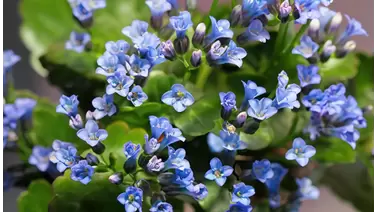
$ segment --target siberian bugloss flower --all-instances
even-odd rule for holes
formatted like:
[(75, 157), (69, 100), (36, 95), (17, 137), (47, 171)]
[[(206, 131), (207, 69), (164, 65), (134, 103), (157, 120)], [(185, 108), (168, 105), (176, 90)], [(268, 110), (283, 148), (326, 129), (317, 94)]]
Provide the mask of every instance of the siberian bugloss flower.
[(301, 166), (305, 166), (308, 164), (309, 160), (309, 158), (316, 154), (316, 150), (313, 146), (309, 145), (306, 145), (305, 141), (301, 138), (295, 138), (293, 142), (292, 149), (290, 149), (286, 152), (285, 157), (288, 160), (296, 160), (299, 164)]
[(224, 185), (226, 181), (228, 176), (230, 176), (233, 172), (233, 168), (227, 165), (223, 166), (221, 162), (218, 158), (214, 157), (216, 158), (211, 159), (210, 164), (211, 169), (206, 172), (205, 174), (205, 178), (209, 180), (216, 180), (214, 181), (218, 184), (216, 185), (222, 186)]
[(149, 47), (149, 48), (145, 56), (146, 58), (149, 62), (151, 67), (155, 66), (156, 65), (160, 64), (166, 61), (165, 57), (162, 50), (161, 45), (156, 48)]
[(163, 160), (156, 157), (158, 156), (154, 155), (149, 161), (147, 165), (147, 170), (150, 172), (158, 172), (162, 170), (163, 168), (164, 170), (164, 162), (161, 161)]
[(187, 11), (181, 11), (179, 14), (179, 16), (174, 16), (170, 17), (170, 24), (172, 28), (176, 31), (177, 39), (183, 39), (185, 36), (187, 30), (191, 27), (192, 27), (193, 23), (191, 20), (191, 14)]
[(70, 143), (64, 142), (57, 140), (55, 140), (52, 145), (53, 151), (50, 155), (49, 158), (52, 163), (56, 163), (57, 165), (57, 169), (59, 172), (63, 172), (66, 168), (69, 168), (76, 164), (77, 156), (76, 157), (77, 149)]
[(163, 54), (166, 59), (173, 61), (175, 59), (176, 55), (176, 53), (174, 49), (173, 43), (169, 40), (165, 41), (167, 42), (162, 42), (161, 45), (161, 53)]
[(4, 51), (3, 52), (3, 64), (4, 72), (5, 72), (11, 69), (12, 66), (21, 60), (21, 57), (17, 55), (11, 50), (6, 50)]
[(65, 114), (71, 117), (72, 116), (76, 116), (76, 115), (78, 112), (78, 106), (79, 102), (76, 95), (72, 95), (69, 97), (62, 95), (59, 100), (60, 104), (56, 107), (56, 112)]
[(112, 76), (116, 70), (124, 69), (124, 67), (120, 64), (118, 64), (119, 60), (119, 58), (115, 55), (108, 52), (105, 52), (104, 54), (97, 59), (97, 63), (100, 67), (99, 66), (96, 70), (96, 73), (101, 75), (108, 76)]
[(285, 108), (293, 109), (294, 108), (299, 108), (300, 104), (298, 100), (297, 101), (297, 96), (301, 91), (301, 89), (298, 85), (294, 84), (290, 84), (288, 85), (289, 78), (285, 71), (282, 71), (278, 76), (278, 87), (276, 90), (276, 96), (274, 100), (273, 101), (273, 106), (278, 109)]
[(148, 134), (147, 134), (143, 137), (145, 138), (145, 142), (144, 149), (147, 154), (152, 154), (158, 150), (160, 146), (160, 144), (157, 139), (152, 137), (150, 140)]
[(91, 36), (87, 33), (79, 33), (74, 31), (70, 33), (70, 38), (65, 44), (65, 49), (70, 50), (76, 51), (76, 52), (80, 53), (84, 51), (87, 45), (91, 40)]
[(267, 14), (268, 14), (268, 10), (266, 5), (268, 1), (262, 0), (243, 0), (242, 5), (243, 18), (244, 23), (247, 26), (251, 19), (252, 20), (253, 20), (262, 15)]
[(225, 212), (251, 212), (252, 210), (252, 206), (248, 205), (245, 205), (239, 202), (238, 202), (234, 204), (232, 204), (230, 205), (228, 210)]
[(218, 136), (212, 133), (209, 133), (207, 137), (207, 142), (212, 152), (220, 152), (224, 150), (225, 149), (232, 151), (246, 149), (247, 145), (245, 142), (241, 141), (239, 135), (236, 133), (229, 132), (224, 130), (221, 130), (219, 134), (221, 136)]
[(230, 116), (233, 109), (237, 110), (236, 101), (236, 96), (233, 92), (229, 92), (225, 93), (223, 92), (219, 92), (220, 100), (222, 106), (221, 117), (225, 120), (229, 119)]
[(127, 160), (131, 158), (135, 160), (141, 150), (141, 148), (140, 144), (134, 144), (130, 141), (124, 144), (124, 153), (126, 157), (126, 161)]
[(94, 168), (91, 166), (90, 166), (86, 160), (81, 160), (75, 165), (71, 167), (71, 178), (72, 180), (81, 182), (81, 183), (86, 185), (87, 184), (90, 182), (92, 177), (94, 173)]
[(105, 47), (107, 52), (109, 52), (109, 53), (117, 56), (122, 65), (125, 59), (126, 54), (130, 48), (130, 46), (126, 41), (122, 40), (119, 40), (115, 42), (114, 41), (110, 41), (106, 42)]
[(214, 17), (210, 16), (210, 18), (212, 25), (211, 31), (204, 39), (204, 45), (207, 46), (211, 45), (212, 44), (217, 40), (222, 39), (231, 39), (233, 36), (233, 32), (230, 28), (230, 24), (228, 20), (224, 19), (217, 21), (216, 20)]
[(235, 43), (231, 39), (228, 46), (226, 47), (222, 47), (220, 41), (216, 41), (216, 42), (212, 44), (210, 51), (207, 54), (207, 61), (208, 61), (210, 65), (214, 65), (231, 64), (235, 65), (240, 68), (241, 67), (243, 63), (242, 58), (246, 57), (247, 53), (243, 48), (239, 47), (237, 47)]
[(301, 37), (300, 44), (300, 45), (295, 47), (292, 51), (292, 54), (298, 54), (306, 58), (310, 58), (311, 57), (318, 51), (319, 47), (319, 46), (317, 43), (313, 42), (311, 38), (309, 36), (305, 35)]
[(138, 44), (138, 43), (142, 42), (144, 33), (147, 33), (148, 25), (148, 23), (143, 21), (137, 20), (133, 20), (131, 24), (131, 26), (124, 27), (122, 30), (122, 33), (131, 39), (134, 44)]
[(252, 172), (256, 179), (258, 179), (260, 182), (265, 183), (266, 181), (267, 180), (272, 178), (274, 174), (273, 170), (272, 170), (270, 161), (266, 159), (264, 159), (260, 161), (257, 160), (253, 163), (252, 168)]
[(200, 183), (195, 185), (193, 184), (192, 184), (186, 188), (189, 191), (185, 193), (191, 196), (195, 199), (198, 200), (202, 200), (207, 197), (208, 193), (208, 190), (204, 184)]
[(125, 205), (125, 211), (128, 212), (142, 211), (143, 191), (139, 188), (132, 186), (128, 186), (125, 192), (120, 194), (117, 198), (117, 199), (121, 204)]
[(113, 102), (113, 95), (110, 95), (104, 94), (103, 97), (97, 97), (92, 100), (92, 104), (95, 109), (95, 110), (93, 113), (95, 119), (98, 120), (102, 118), (107, 115), (110, 116), (114, 115), (117, 112), (116, 107)]
[(233, 184), (232, 202), (236, 203), (240, 203), (244, 205), (250, 205), (250, 197), (254, 195), (255, 194), (255, 190), (252, 186), (246, 185), (242, 182), (234, 185)]
[(272, 105), (273, 101), (271, 99), (267, 98), (262, 98), (261, 100), (253, 99), (249, 100), (249, 106), (247, 112), (248, 115), (252, 117), (261, 121), (267, 119), (277, 113), (277, 109)]
[(145, 2), (150, 9), (151, 11), (152, 16), (159, 17), (163, 15), (166, 12), (172, 9), (172, 5), (166, 0), (146, 0)]
[(131, 91), (127, 94), (127, 99), (132, 102), (132, 104), (136, 107), (140, 106), (144, 102), (148, 99), (148, 96), (143, 91), (141, 87), (137, 85), (138, 86), (134, 86)]
[(85, 125), (85, 128), (81, 129), (77, 132), (77, 136), (81, 139), (83, 140), (89, 145), (93, 147), (97, 145), (100, 142), (104, 140), (108, 137), (108, 135), (107, 131), (103, 129), (99, 129), (99, 127), (95, 120), (88, 120)]
[(244, 87), (244, 99), (242, 104), (244, 108), (248, 104), (248, 100), (253, 99), (258, 96), (263, 94), (266, 93), (266, 89), (262, 87), (257, 86), (257, 84), (250, 80), (248, 80), (246, 84), (244, 81), (241, 81)]
[(132, 56), (126, 59), (125, 67), (129, 74), (134, 77), (147, 77), (149, 74), (149, 70), (151, 69), (151, 65), (148, 60), (139, 58), (137, 55), (133, 54)]
[(288, 173), (288, 169), (284, 168), (284, 167), (277, 163), (273, 163), (272, 162), (271, 167), (274, 173), (273, 177), (267, 180), (266, 180), (265, 184), (268, 189), (269, 193), (269, 199), (270, 207), (275, 208), (280, 207), (280, 198), (281, 200), (280, 193), (280, 186), (281, 182), (286, 174)]
[(345, 31), (343, 33), (339, 38), (337, 41), (337, 43), (344, 43), (350, 39), (350, 37), (358, 35), (367, 36), (368, 36), (367, 32), (363, 28), (360, 22), (359, 22), (355, 19), (350, 17), (347, 15), (345, 15), (348, 21), (348, 24)]
[(315, 65), (308, 65), (310, 66), (300, 65), (301, 64), (297, 65), (298, 79), (299, 77), (301, 87), (305, 87), (309, 85), (315, 84), (319, 84), (321, 80), (321, 78), (319, 74), (318, 73), (319, 68)]
[(326, 98), (328, 97), (319, 89), (314, 89), (310, 91), (308, 95), (304, 96), (302, 99), (302, 103), (305, 107), (309, 108), (314, 105), (318, 102), (323, 101), (325, 97)]
[(245, 43), (251, 41), (258, 41), (262, 43), (264, 43), (268, 40), (270, 39), (270, 35), (268, 31), (264, 28), (263, 23), (258, 19), (256, 19), (252, 21), (251, 22), (244, 33), (242, 33), (238, 38), (237, 36), (237, 41), (241, 43)]
[(183, 85), (179, 84), (174, 84), (171, 88), (171, 90), (163, 94), (161, 98), (161, 101), (168, 105), (169, 105), (173, 106), (176, 111), (179, 112), (183, 112), (187, 107), (192, 105), (193, 104), (195, 100), (193, 96), (185, 89)]
[(179, 169), (184, 170), (182, 169), (190, 168), (190, 162), (185, 159), (186, 153), (186, 151), (182, 148), (180, 148), (176, 150), (172, 147), (168, 146), (168, 152), (169, 156), (167, 160), (165, 161), (164, 166), (164, 171), (171, 169)]
[(82, 128), (83, 128), (83, 122), (82, 118), (80, 114), (76, 114), (76, 116), (71, 116), (69, 122), (69, 126), (73, 129), (78, 130)]
[(318, 188), (312, 185), (312, 181), (308, 178), (303, 178), (301, 179), (296, 179), (296, 182), (299, 188), (298, 187), (297, 195), (298, 195), (300, 200), (314, 200), (319, 198), (320, 192)]
[(164, 202), (159, 200), (154, 203), (153, 204), (149, 211), (152, 212), (173, 212), (173, 208), (172, 205), (167, 202)]
[(109, 76), (107, 77), (107, 81), (109, 84), (106, 88), (106, 94), (110, 95), (116, 93), (123, 97), (126, 97), (129, 91), (130, 86), (134, 83), (134, 80), (128, 76), (127, 76), (125, 71), (121, 70), (116, 71), (113, 76)]
[(40, 146), (34, 146), (32, 150), (32, 154), (30, 156), (28, 160), (29, 164), (34, 165), (42, 172), (45, 172), (48, 168), (50, 163), (49, 156), (52, 151), (52, 149), (51, 148), (47, 148)]

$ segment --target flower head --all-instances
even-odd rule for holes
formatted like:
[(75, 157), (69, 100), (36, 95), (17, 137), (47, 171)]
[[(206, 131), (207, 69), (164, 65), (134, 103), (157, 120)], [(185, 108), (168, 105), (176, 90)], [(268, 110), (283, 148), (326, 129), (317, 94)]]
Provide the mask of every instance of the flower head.
[(269, 33), (264, 27), (261, 21), (257, 19), (254, 19), (247, 28), (245, 32), (242, 34), (237, 39), (242, 42), (257, 41), (261, 42), (262, 43), (266, 43), (266, 41), (270, 39), (270, 35)]
[(173, 212), (173, 208), (172, 205), (166, 202), (164, 202), (159, 200), (154, 203), (153, 204), (150, 210), (148, 211), (153, 212)]
[(148, 134), (146, 134), (145, 137), (145, 142), (144, 149), (147, 154), (152, 154), (158, 150), (160, 146), (160, 144), (156, 138), (151, 138), (150, 140)]
[(285, 156), (287, 160), (295, 160), (302, 166), (306, 166), (309, 161), (309, 158), (316, 154), (316, 150), (313, 146), (309, 145), (306, 145), (305, 141), (301, 138), (295, 138), (293, 142), (292, 149), (290, 149), (287, 151)]
[(299, 188), (297, 194), (298, 194), (301, 201), (304, 200), (314, 200), (319, 198), (320, 192), (318, 188), (312, 185), (312, 181), (308, 178), (303, 178), (301, 179), (296, 179), (296, 182)]
[(225, 212), (251, 212), (252, 210), (252, 206), (248, 205), (245, 205), (239, 202), (238, 202), (234, 204), (232, 204), (230, 205), (228, 210)]
[(68, 40), (65, 44), (65, 49), (70, 50), (76, 51), (76, 52), (80, 53), (84, 51), (86, 46), (91, 40), (91, 36), (87, 33), (80, 33), (73, 31), (70, 35), (70, 40)]
[(162, 150), (166, 147), (178, 141), (185, 141), (185, 139), (182, 135), (182, 132), (177, 128), (173, 128), (168, 119), (163, 117), (159, 118), (154, 116), (149, 117), (152, 134), (152, 136), (151, 137), (156, 139), (159, 144), (159, 146), (157, 151), (161, 151)]
[(300, 45), (295, 47), (292, 51), (292, 54), (297, 54), (301, 55), (306, 58), (310, 58), (311, 57), (318, 51), (319, 47), (319, 46), (317, 43), (313, 42), (311, 38), (309, 36), (305, 35), (301, 38)]
[(91, 180), (92, 177), (94, 173), (94, 170), (92, 166), (90, 166), (86, 160), (81, 160), (75, 165), (71, 167), (71, 178), (72, 180), (81, 182), (83, 184), (88, 184)]
[(368, 36), (368, 34), (362, 26), (360, 22), (353, 18), (347, 15), (345, 15), (348, 21), (348, 24), (345, 31), (343, 33), (339, 38), (337, 41), (337, 43), (344, 43), (350, 39), (350, 37), (358, 35), (367, 36)]
[(230, 28), (230, 24), (228, 20), (224, 19), (223, 19), (216, 21), (216, 19), (214, 17), (210, 16), (210, 18), (212, 25), (212, 31), (204, 38), (204, 42), (205, 46), (209, 46), (219, 39), (231, 39), (233, 36), (233, 32)]
[(314, 105), (318, 102), (321, 102), (326, 100), (324, 99), (328, 97), (319, 89), (314, 89), (310, 91), (308, 95), (307, 95), (302, 98), (302, 102), (304, 106), (309, 108)]
[(132, 102), (132, 104), (136, 107), (140, 106), (140, 105), (148, 99), (148, 96), (143, 91), (141, 87), (139, 86), (134, 86), (131, 91), (127, 94), (127, 99)]
[(135, 77), (139, 76), (143, 77), (147, 77), (151, 68), (151, 65), (148, 60), (139, 58), (137, 55), (133, 54), (132, 56), (126, 59), (126, 61), (125, 65), (126, 69), (131, 76)]
[(232, 202), (237, 203), (241, 203), (244, 205), (248, 205), (250, 204), (250, 200), (249, 198), (255, 194), (255, 189), (251, 186), (246, 185), (243, 182), (233, 185)]
[(21, 58), (20, 56), (15, 54), (12, 50), (7, 50), (3, 51), (3, 64), (4, 72), (5, 72), (11, 69), (11, 67), (21, 60)]
[(241, 67), (243, 63), (242, 58), (246, 57), (247, 53), (243, 48), (239, 47), (236, 46), (235, 42), (231, 40), (228, 46), (226, 47), (222, 47), (220, 41), (216, 41), (216, 42), (212, 44), (210, 51), (207, 54), (207, 59), (210, 64), (211, 65), (212, 65), (233, 64), (240, 68)]
[(276, 90), (276, 96), (274, 100), (272, 105), (276, 108), (279, 109), (284, 108), (288, 108), (292, 109), (301, 107), (299, 101), (297, 101), (297, 95), (301, 92), (301, 88), (298, 85), (294, 84), (290, 84), (288, 85), (289, 78), (285, 71), (282, 71), (278, 76), (278, 87)]
[(245, 106), (248, 105), (248, 101), (255, 98), (256, 97), (265, 93), (266, 93), (266, 89), (262, 87), (258, 87), (257, 84), (250, 80), (248, 80), (246, 84), (244, 81), (241, 81), (244, 87), (244, 93), (243, 107), (247, 107)]
[(73, 15), (81, 22), (85, 22), (83, 21), (90, 20), (93, 16), (93, 14), (91, 8), (87, 7), (90, 6), (83, 1), (80, 1), (82, 2), (76, 1), (80, 3), (72, 4), (71, 3), (72, 11)]
[(139, 188), (132, 186), (128, 186), (125, 192), (120, 194), (117, 198), (117, 199), (121, 204), (125, 205), (125, 211), (128, 212), (142, 211), (143, 191)]
[(186, 151), (182, 148), (180, 148), (176, 150), (172, 147), (168, 146), (168, 150), (169, 156), (167, 160), (165, 161), (164, 170), (175, 169), (179, 169), (184, 170), (182, 169), (190, 168), (190, 162), (185, 159)]
[(137, 159), (136, 158), (140, 152), (141, 151), (141, 147), (140, 144), (134, 144), (130, 141), (124, 144), (124, 153), (126, 157), (127, 160), (131, 158), (133, 159)]
[(55, 140), (52, 145), (54, 151), (50, 154), (49, 158), (52, 163), (56, 163), (57, 165), (57, 169), (59, 172), (63, 172), (66, 168), (69, 168), (76, 164), (77, 159), (76, 152), (77, 154), (77, 149), (70, 143), (64, 142), (57, 140)]
[(233, 168), (229, 166), (223, 166), (221, 162), (218, 158), (213, 158), (210, 162), (211, 169), (206, 172), (205, 174), (205, 178), (209, 180), (215, 180), (216, 182), (219, 186), (223, 186), (225, 184), (227, 177), (231, 175), (233, 171)]
[(30, 156), (28, 160), (29, 164), (34, 165), (41, 171), (44, 172), (48, 169), (50, 163), (49, 156), (52, 151), (52, 149), (51, 148), (47, 148), (40, 146), (34, 146), (32, 150), (32, 154)]
[(243, 0), (242, 4), (243, 18), (247, 21), (253, 20), (262, 15), (267, 14), (268, 14), (268, 10), (266, 6), (266, 5), (268, 1), (264, 0)]
[(160, 40), (156, 35), (152, 33), (147, 32), (142, 35), (141, 40), (136, 43), (134, 43), (135, 48), (140, 52), (140, 55), (145, 56), (146, 56), (150, 49), (151, 48), (152, 48), (156, 49), (160, 44)]
[(69, 97), (62, 95), (59, 100), (60, 104), (56, 107), (56, 112), (65, 114), (71, 117), (72, 116), (76, 116), (76, 115), (78, 112), (78, 106), (79, 102), (76, 95), (73, 95)]
[(148, 23), (143, 21), (138, 20), (134, 20), (133, 22), (132, 20), (131, 26), (128, 26), (122, 29), (122, 33), (131, 39), (134, 44), (138, 44), (138, 43), (142, 42), (144, 33), (147, 33), (148, 25)]
[(108, 137), (108, 135), (107, 131), (103, 129), (99, 129), (99, 127), (95, 120), (88, 120), (85, 125), (85, 128), (81, 129), (77, 132), (77, 136), (88, 144), (93, 147), (97, 145), (100, 142), (104, 140)]
[(249, 107), (247, 111), (248, 115), (254, 118), (259, 120), (263, 120), (267, 119), (277, 113), (277, 109), (273, 106), (272, 105), (272, 100), (268, 98), (262, 98), (261, 100), (253, 99), (249, 100)]
[(147, 52), (146, 55), (147, 60), (148, 60), (152, 67), (156, 65), (160, 64), (166, 61), (164, 54), (164, 52), (161, 46), (162, 46), (162, 42), (161, 45), (160, 45), (156, 48), (149, 47)]
[(98, 120), (102, 118), (107, 115), (110, 116), (114, 115), (117, 112), (116, 107), (113, 102), (113, 95), (110, 95), (104, 94), (103, 97), (97, 97), (92, 100), (92, 104), (95, 109), (95, 110), (93, 113), (95, 119)]
[(252, 169), (252, 171), (254, 175), (260, 182), (265, 183), (266, 181), (267, 180), (272, 178), (274, 174), (273, 170), (272, 170), (270, 161), (266, 159), (264, 159), (260, 161), (256, 160), (253, 164)]
[(119, 40), (115, 42), (113, 41), (107, 41), (105, 45), (106, 51), (113, 55), (116, 55), (118, 58), (120, 63), (122, 64), (124, 63), (126, 54), (130, 48), (130, 46), (126, 41), (122, 40)]
[(97, 63), (100, 67), (99, 66), (96, 70), (96, 73), (99, 74), (106, 76), (110, 76), (114, 75), (114, 72), (123, 68), (124, 70), (124, 67), (120, 64), (119, 63), (119, 59), (116, 55), (112, 54), (109, 52), (105, 52), (103, 55), (98, 58)]
[(298, 77), (299, 78), (301, 87), (305, 87), (309, 85), (315, 84), (319, 84), (321, 80), (321, 78), (319, 74), (318, 73), (319, 68), (315, 65), (303, 66), (305, 65), (297, 65)]
[(158, 159), (156, 155), (154, 155), (149, 161), (147, 165), (147, 167), (148, 171), (153, 172), (159, 172), (164, 169), (164, 162), (162, 162), (162, 159)]
[(233, 92), (229, 92), (225, 93), (224, 92), (220, 92), (219, 94), (222, 107), (226, 110), (228, 110), (237, 109), (236, 102), (236, 96)]
[(279, 189), (280, 191), (280, 184), (284, 177), (288, 172), (288, 169), (285, 168), (280, 165), (281, 164), (276, 163), (272, 163), (271, 166), (272, 169), (274, 173), (273, 177), (267, 180), (266, 181), (265, 183), (269, 191), (269, 197), (270, 207), (271, 207), (275, 208), (280, 207), (280, 198), (281, 200)]
[(170, 23), (171, 27), (175, 30), (177, 35), (177, 39), (183, 39), (187, 30), (191, 27), (192, 27), (193, 23), (191, 20), (191, 16), (189, 12), (187, 11), (181, 11), (179, 14), (179, 16), (174, 16), (170, 17)]
[(239, 136), (237, 133), (233, 133), (223, 130), (221, 130), (219, 134), (221, 135), (219, 136), (218, 136), (212, 133), (209, 133), (207, 139), (208, 144), (212, 152), (220, 152), (224, 150), (225, 149), (232, 151), (246, 149), (247, 145), (245, 142), (241, 141)]
[(124, 70), (120, 70), (116, 72), (115, 72), (113, 76), (109, 76), (107, 77), (107, 81), (109, 84), (106, 88), (106, 93), (109, 95), (116, 93), (123, 97), (126, 97), (129, 91), (129, 87), (133, 84), (134, 80), (128, 76), (127, 76), (125, 71)]
[(150, 9), (152, 14), (152, 16), (160, 17), (161, 16), (166, 12), (172, 9), (172, 5), (166, 0), (146, 0), (145, 4), (146, 3)]
[(161, 98), (161, 101), (168, 105), (169, 105), (173, 106), (176, 111), (179, 112), (183, 112), (187, 107), (192, 105), (193, 104), (195, 100), (193, 96), (185, 89), (183, 85), (179, 84), (174, 84), (171, 88), (171, 90), (163, 94)]

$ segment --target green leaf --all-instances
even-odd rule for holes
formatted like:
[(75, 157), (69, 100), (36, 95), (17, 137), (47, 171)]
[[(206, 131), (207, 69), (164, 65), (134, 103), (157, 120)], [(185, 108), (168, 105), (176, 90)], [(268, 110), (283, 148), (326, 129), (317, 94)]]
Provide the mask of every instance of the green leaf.
[(330, 84), (336, 82), (342, 81), (353, 78), (357, 74), (359, 61), (355, 54), (349, 54), (344, 58), (340, 59), (336, 58), (332, 58), (321, 66), (319, 72), (321, 76), (321, 85), (325, 86), (326, 87)]
[(125, 190), (120, 186), (115, 185), (109, 182), (108, 178), (112, 173), (108, 172), (104, 173), (95, 173), (92, 178), (91, 182), (86, 185), (79, 182), (73, 181), (70, 177), (70, 170), (67, 170), (64, 175), (59, 177), (54, 181), (53, 186), (55, 197), (50, 203), (49, 207), (49, 211), (58, 212), (98, 212), (111, 211), (118, 212), (124, 211), (124, 206), (117, 201), (117, 196)]
[(198, 136), (203, 135), (207, 133), (212, 130), (215, 126), (215, 121), (219, 118), (220, 114), (220, 104), (219, 99), (217, 95), (211, 95), (203, 98), (197, 101), (191, 106), (188, 107), (184, 112), (180, 113), (175, 113), (173, 116), (173, 120), (174, 124), (181, 130), (182, 130), (183, 134), (191, 136)]
[(170, 90), (171, 90), (171, 86), (177, 82), (176, 78), (170, 74), (168, 75), (162, 71), (155, 70), (150, 73), (150, 74), (147, 81), (145, 87), (144, 85), (143, 90), (148, 96), (148, 101), (151, 102), (161, 102), (161, 96), (166, 92)]
[(252, 150), (259, 150), (265, 148), (271, 143), (274, 136), (274, 133), (272, 129), (262, 122), (260, 125), (260, 126), (256, 133), (251, 135), (241, 132), (240, 135), (240, 140), (244, 141), (248, 145), (247, 149)]
[(205, 184), (208, 190), (208, 196), (199, 202), (199, 204), (205, 211), (212, 212), (225, 211), (229, 208), (231, 197), (231, 195), (227, 189), (223, 187), (218, 186), (214, 181), (209, 181), (205, 183)]
[(330, 138), (323, 138), (318, 140), (314, 143), (312, 144), (316, 149), (316, 153), (313, 157), (313, 160), (316, 160), (322, 163), (354, 163), (356, 159), (356, 151), (352, 149), (352, 148), (347, 142), (337, 138), (332, 138), (328, 137)]
[(48, 210), (48, 205), (50, 201), (53, 197), (53, 191), (51, 185), (51, 184), (44, 180), (37, 180), (32, 182), (29, 186), (27, 191), (22, 192), (18, 198), (17, 202), (18, 206), (18, 211), (21, 212), (47, 212)]

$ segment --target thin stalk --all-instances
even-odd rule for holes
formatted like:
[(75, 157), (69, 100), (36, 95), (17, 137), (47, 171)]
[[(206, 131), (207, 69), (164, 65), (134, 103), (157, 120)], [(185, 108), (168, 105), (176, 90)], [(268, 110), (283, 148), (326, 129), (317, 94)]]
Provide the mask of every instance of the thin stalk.
[(203, 89), (207, 81), (209, 76), (211, 75), (212, 69), (207, 65), (203, 65), (203, 67), (204, 68), (200, 69), (196, 82), (196, 86), (201, 89)]

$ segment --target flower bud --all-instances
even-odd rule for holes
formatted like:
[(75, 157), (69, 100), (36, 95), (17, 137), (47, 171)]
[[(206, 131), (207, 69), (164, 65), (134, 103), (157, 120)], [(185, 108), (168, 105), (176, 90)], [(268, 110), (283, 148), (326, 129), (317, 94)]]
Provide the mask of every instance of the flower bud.
[(308, 31), (308, 35), (312, 38), (313, 41), (318, 41), (319, 39), (320, 25), (320, 21), (317, 19), (313, 19), (310, 23)]
[(175, 60), (176, 56), (176, 53), (174, 49), (173, 44), (170, 40), (165, 41), (167, 42), (162, 42), (161, 45), (162, 49), (161, 50), (166, 59), (171, 60), (171, 61)]
[(177, 53), (177, 54), (181, 55), (185, 54), (188, 50), (190, 45), (189, 39), (186, 34), (184, 38), (178, 39), (178, 38), (174, 40), (174, 48)]
[(200, 50), (195, 51), (193, 52), (191, 57), (190, 60), (191, 63), (193, 67), (199, 67), (201, 63), (202, 51)]
[(271, 14), (275, 15), (274, 16), (279, 14), (279, 8), (280, 0), (270, 0), (268, 4), (267, 5), (268, 10)]
[(278, 16), (282, 23), (286, 23), (289, 19), (289, 16), (292, 11), (292, 7), (289, 5), (289, 1), (287, 0), (286, 0), (282, 2), (279, 8), (279, 14)]
[(136, 171), (137, 164), (136, 163), (136, 159), (134, 158), (131, 158), (127, 159), (123, 166), (124, 171), (128, 174), (128, 173), (132, 173)]
[(150, 23), (153, 29), (158, 30), (162, 27), (163, 21), (163, 16), (151, 16), (150, 21)]
[(105, 151), (105, 147), (100, 141), (98, 144), (92, 147), (93, 152), (95, 152), (97, 154), (101, 154)]
[(75, 117), (71, 116), (69, 122), (69, 126), (74, 129), (77, 130), (82, 129), (83, 127), (83, 121), (80, 115), (78, 113)]
[(307, 58), (307, 61), (311, 64), (317, 64), (320, 58), (319, 57), (318, 53), (314, 53), (312, 56), (312, 57)]
[(236, 122), (236, 127), (242, 127), (245, 122), (247, 118), (247, 114), (244, 110), (243, 112), (241, 112), (237, 115)]
[(194, 47), (198, 48), (202, 47), (205, 35), (206, 29), (206, 25), (203, 23), (201, 23), (197, 25), (196, 29), (192, 38), (192, 43), (194, 46)]
[(327, 40), (329, 41), (326, 41), (323, 47), (323, 51), (320, 56), (321, 63), (322, 61), (323, 63), (328, 61), (328, 60), (331, 56), (336, 50), (336, 47), (333, 45), (331, 40)]
[(300, 17), (300, 12), (298, 8), (297, 8), (295, 4), (293, 7), (293, 12), (292, 13), (295, 20), (299, 19)]
[(325, 31), (329, 34), (335, 33), (338, 29), (339, 28), (342, 21), (342, 14), (338, 12), (338, 13), (335, 14), (327, 24), (325, 28)]
[(122, 183), (123, 179), (123, 174), (121, 172), (117, 172), (109, 176), (108, 180), (112, 183), (116, 185), (120, 185)]
[(90, 153), (88, 153), (85, 158), (87, 160), (88, 164), (94, 166), (99, 164), (99, 162), (98, 158), (94, 155)]
[(336, 53), (336, 57), (338, 58), (342, 58), (344, 57), (349, 53), (355, 50), (356, 46), (356, 42), (352, 40), (350, 40), (345, 43), (343, 47), (337, 48)]
[(253, 134), (259, 129), (260, 123), (258, 120), (252, 119), (250, 119), (246, 121), (243, 127), (243, 131), (248, 134)]
[(230, 18), (230, 23), (231, 27), (234, 27), (238, 25), (239, 23), (240, 25), (242, 14), (242, 7), (241, 5), (237, 5), (233, 8)]

